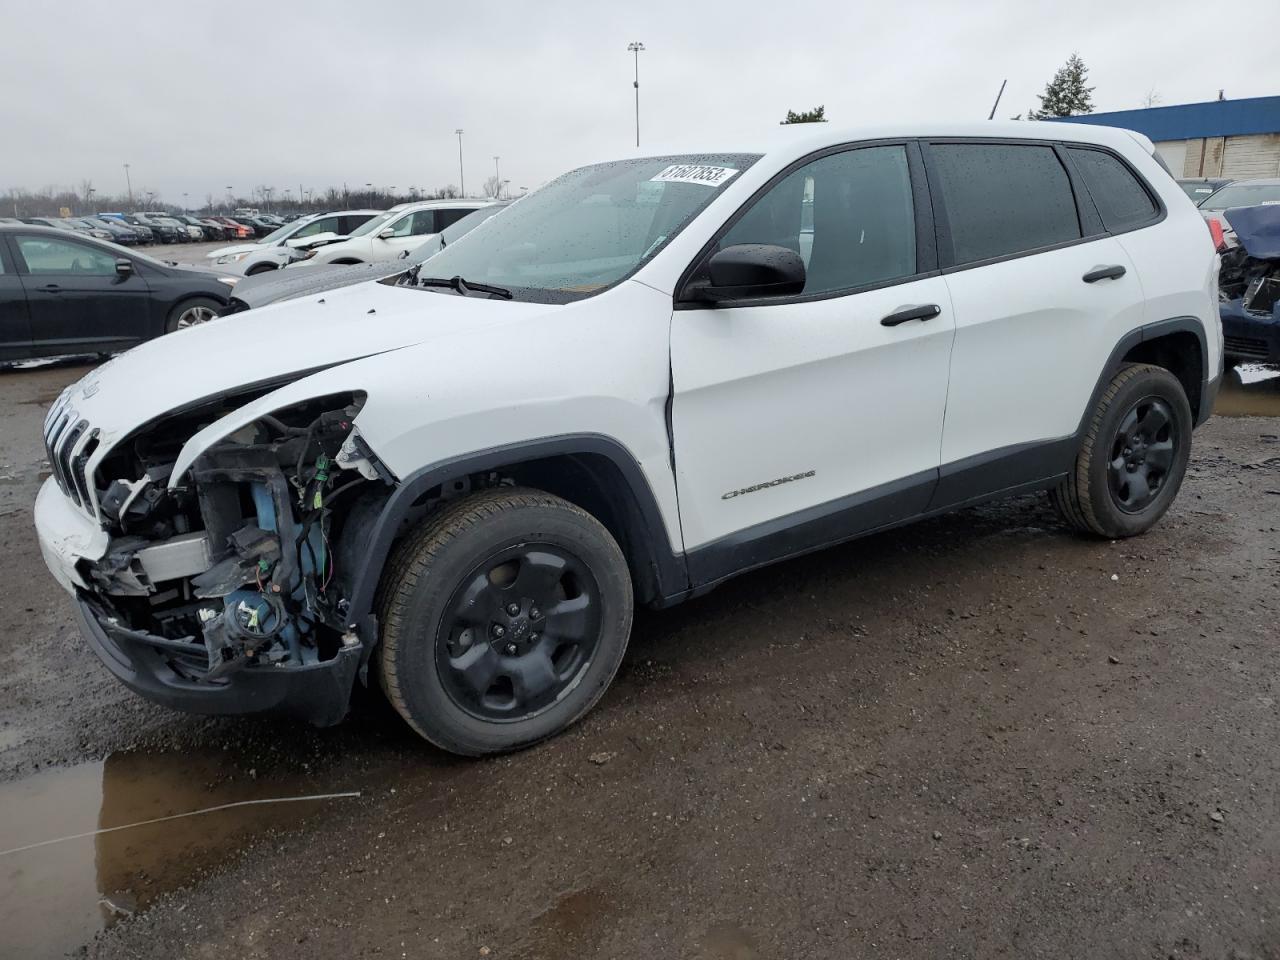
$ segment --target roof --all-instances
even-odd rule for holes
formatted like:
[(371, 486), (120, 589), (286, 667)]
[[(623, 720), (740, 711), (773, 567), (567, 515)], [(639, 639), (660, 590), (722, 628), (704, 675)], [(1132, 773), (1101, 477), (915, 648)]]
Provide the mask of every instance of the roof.
[(1280, 134), (1280, 96), (1274, 96), (1187, 104), (1055, 118), (1056, 122), (1120, 127), (1141, 132), (1155, 142), (1200, 138), (1260, 134)]
[[(749, 155), (803, 156), (828, 146), (880, 139), (931, 138), (994, 138), (1044, 141), (1063, 138), (1062, 134), (1033, 121), (983, 120), (959, 122), (945, 120), (851, 126), (830, 123), (778, 124), (752, 129), (743, 134), (716, 137), (713, 141), (699, 138), (634, 147), (597, 157), (587, 162), (604, 162), (623, 159), (742, 154)], [(1135, 140), (1150, 153), (1150, 149), (1130, 131), (1088, 125), (1068, 139), (1120, 148), (1131, 148)]]

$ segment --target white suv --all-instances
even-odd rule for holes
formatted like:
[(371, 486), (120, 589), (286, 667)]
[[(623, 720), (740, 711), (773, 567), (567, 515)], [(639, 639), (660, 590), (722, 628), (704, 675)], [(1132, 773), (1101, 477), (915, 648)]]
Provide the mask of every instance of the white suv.
[(309, 216), (287, 223), (257, 241), (221, 246), (206, 254), (206, 259), (223, 270), (250, 276), (278, 269), (297, 259), (299, 250), (313, 244), (345, 239), (369, 221), (381, 215), (383, 211), (372, 209), (335, 211)]
[(317, 245), (291, 266), (322, 264), (353, 264), (389, 261), (404, 257), (410, 251), (455, 222), (492, 202), (476, 200), (435, 200), (400, 204), (370, 220), (344, 240)]
[(135, 691), (177, 708), (222, 714), (280, 708), (335, 723), (370, 666), (404, 719), (441, 748), (473, 755), (520, 748), (564, 729), (598, 701), (624, 657), (635, 603), (661, 607), (706, 591), (732, 575), (814, 549), (1005, 494), (1047, 489), (1069, 525), (1097, 537), (1140, 535), (1166, 512), (1185, 474), (1193, 428), (1211, 413), (1223, 356), (1216, 302), (1217, 257), (1195, 207), (1153, 157), (1151, 143), (1127, 131), (1043, 122), (834, 131), (824, 126), (781, 130), (771, 144), (598, 163), (561, 176), (414, 270), (265, 308), (145, 343), (69, 386), (47, 415), (46, 438), (52, 471), (35, 504), (40, 543), (51, 572), (73, 594), (86, 638), (110, 670)]

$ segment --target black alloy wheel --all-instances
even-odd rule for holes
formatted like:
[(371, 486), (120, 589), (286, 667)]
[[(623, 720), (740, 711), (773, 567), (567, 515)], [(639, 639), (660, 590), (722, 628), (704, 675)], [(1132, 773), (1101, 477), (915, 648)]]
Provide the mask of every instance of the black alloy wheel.
[(600, 633), (601, 607), (599, 584), (584, 562), (568, 550), (554, 544), (533, 542), (499, 551), (475, 566), (465, 577), (449, 599), (438, 628), (436, 648), (438, 670), (447, 693), (457, 706), (479, 719), (499, 722), (531, 718), (549, 707), (576, 684), (591, 661)]
[(1113, 438), (1108, 466), (1109, 488), (1118, 508), (1126, 513), (1140, 513), (1155, 500), (1174, 463), (1179, 441), (1174, 415), (1168, 403), (1156, 397), (1146, 397), (1132, 405), (1122, 418)]

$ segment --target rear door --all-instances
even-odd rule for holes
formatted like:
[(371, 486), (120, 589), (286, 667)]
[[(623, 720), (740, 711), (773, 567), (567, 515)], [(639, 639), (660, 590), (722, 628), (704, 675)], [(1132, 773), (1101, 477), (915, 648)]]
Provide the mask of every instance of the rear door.
[(135, 272), (123, 277), (117, 274), (115, 252), (74, 239), (21, 233), (12, 235), (17, 261), (27, 291), (33, 355), (46, 356), (81, 352), (109, 352), (123, 349), (147, 338), (150, 328), (150, 292), (146, 281)]
[(15, 268), (13, 258), (7, 245), (6, 236), (0, 234), (0, 359), (7, 360), (20, 359), (31, 356), (32, 347), (26, 295), (24, 285)]
[(1111, 351), (1125, 333), (1143, 323), (1144, 296), (1137, 272), (1120, 242), (1108, 235), (1063, 149), (1053, 144), (1018, 141), (934, 141), (925, 150), (938, 221), (939, 255), (954, 311), (956, 328), (942, 445), (940, 484), (933, 506), (944, 506), (1056, 474), (1074, 454), (1073, 438)]

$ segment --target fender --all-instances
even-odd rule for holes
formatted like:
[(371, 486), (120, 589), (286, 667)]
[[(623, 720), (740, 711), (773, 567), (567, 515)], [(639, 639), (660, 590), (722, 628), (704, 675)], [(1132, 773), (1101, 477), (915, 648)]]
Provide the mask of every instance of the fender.
[(672, 547), (660, 509), (640, 465), (623, 444), (607, 436), (595, 434), (570, 434), (500, 446), (442, 461), (423, 468), (408, 476), (395, 488), (365, 530), (355, 532), (360, 542), (356, 549), (358, 575), (353, 586), (347, 622), (355, 629), (367, 621), (386, 560), (404, 521), (410, 516), (416, 500), (434, 487), (472, 475), (557, 456), (594, 455), (606, 457), (624, 478), (632, 507), (637, 511), (644, 534), (631, 544), (628, 559), (633, 565), (633, 574), (649, 579), (658, 606), (678, 601), (688, 594), (689, 579), (684, 557)]
[(1092, 413), (1106, 387), (1123, 366), (1123, 357), (1138, 345), (1176, 332), (1189, 332), (1196, 336), (1200, 346), (1201, 366), (1201, 393), (1197, 407), (1193, 411), (1194, 426), (1199, 427), (1211, 414), (1222, 373), (1221, 366), (1212, 372), (1208, 368), (1208, 344), (1203, 323), (1195, 317), (1183, 316), (1152, 322), (1131, 330), (1114, 346), (1080, 421), (1075, 437), (1082, 436)]

